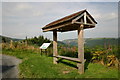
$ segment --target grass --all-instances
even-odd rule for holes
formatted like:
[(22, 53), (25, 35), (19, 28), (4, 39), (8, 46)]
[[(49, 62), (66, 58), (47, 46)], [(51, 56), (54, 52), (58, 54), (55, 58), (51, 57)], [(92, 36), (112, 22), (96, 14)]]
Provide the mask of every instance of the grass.
[(52, 57), (48, 57), (44, 55), (41, 56), (41, 55), (32, 51), (24, 50), (15, 50), (7, 49), (3, 49), (2, 52), (4, 54), (15, 56), (20, 59), (22, 59), (22, 63), (19, 66), (20, 72), (19, 74), (20, 78), (118, 78), (118, 70), (114, 68), (108, 68), (100, 64), (96, 64), (90, 63), (87, 65), (85, 65), (86, 69), (85, 68), (85, 73), (81, 75), (77, 72), (76, 64), (77, 63), (66, 60), (61, 60), (59, 64), (55, 65), (54, 63), (53, 65), (53, 61)]

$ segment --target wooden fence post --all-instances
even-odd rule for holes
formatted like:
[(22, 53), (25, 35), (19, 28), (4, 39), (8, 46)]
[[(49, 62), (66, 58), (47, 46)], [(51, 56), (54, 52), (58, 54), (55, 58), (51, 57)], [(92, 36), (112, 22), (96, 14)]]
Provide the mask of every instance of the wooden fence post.
[(53, 59), (53, 63), (56, 64), (57, 64), (57, 57), (54, 57), (58, 55), (57, 50), (57, 31), (55, 29), (53, 32), (53, 57), (54, 55)]
[(10, 40), (10, 48), (13, 49), (13, 40)]
[(84, 72), (84, 44), (83, 33), (83, 29), (84, 25), (80, 25), (80, 27), (78, 29), (78, 59), (83, 63), (79, 63), (77, 64), (78, 68), (78, 72), (81, 74), (85, 73)]

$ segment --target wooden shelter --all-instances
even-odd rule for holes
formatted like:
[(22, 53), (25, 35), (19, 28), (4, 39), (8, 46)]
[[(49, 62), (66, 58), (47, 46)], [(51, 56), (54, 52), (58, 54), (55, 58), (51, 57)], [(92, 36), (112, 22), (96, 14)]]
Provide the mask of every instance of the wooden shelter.
[[(94, 19), (87, 11), (88, 10), (83, 10), (81, 11), (80, 11), (76, 13), (70, 15), (60, 19), (48, 24), (44, 27), (42, 28), (43, 32), (52, 31), (53, 31), (53, 57), (54, 55), (53, 62), (55, 64), (57, 64), (58, 58), (61, 58), (77, 62), (78, 72), (81, 74), (85, 73), (84, 72), (84, 65), (85, 61), (84, 56), (84, 40), (83, 35), (84, 29), (93, 28), (94, 28), (97, 23)], [(60, 32), (73, 31), (73, 30), (77, 30), (78, 32), (78, 58), (74, 58), (62, 56), (58, 55), (57, 48), (57, 32)]]

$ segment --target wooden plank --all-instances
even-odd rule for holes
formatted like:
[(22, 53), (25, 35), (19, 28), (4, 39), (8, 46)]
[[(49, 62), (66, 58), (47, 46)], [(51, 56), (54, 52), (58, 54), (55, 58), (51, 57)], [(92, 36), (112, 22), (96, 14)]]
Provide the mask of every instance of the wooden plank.
[(87, 23), (83, 25), (86, 25), (91, 26), (95, 26), (95, 24), (91, 24)]
[(71, 22), (64, 24), (51, 28), (45, 29), (44, 28), (43, 32), (52, 31), (56, 29), (58, 29), (59, 32), (60, 31), (62, 30), (59, 30), (60, 28), (71, 25), (75, 23), (75, 24), (80, 24), (92, 26), (95, 26), (95, 24), (91, 24), (87, 23), (86, 24), (82, 22), (74, 22), (74, 23)]
[(82, 25), (80, 24), (84, 25), (95, 26), (95, 24), (91, 24), (87, 23), (86, 24), (81, 22), (75, 22), (75, 24), (79, 24)]
[(76, 64), (78, 65), (78, 72), (81, 74), (85, 73), (84, 72), (84, 62), (83, 64), (84, 60), (84, 45), (83, 32), (84, 25), (80, 25), (80, 27), (78, 29), (78, 59), (83, 63), (79, 64), (81, 63)]
[(72, 20), (72, 24), (82, 17), (84, 14), (82, 14), (76, 18)]
[[(58, 55), (57, 50), (57, 31), (55, 29), (53, 32), (53, 56), (56, 56)], [(53, 63), (56, 64), (57, 64), (57, 58), (55, 57), (53, 59)]]
[(81, 62), (78, 58), (74, 58), (62, 56), (57, 56), (55, 57), (62, 58), (68, 60), (77, 62)]
[(82, 22), (75, 22), (73, 23), (80, 24), (85, 24)]
[(86, 12), (84, 12), (84, 24), (88, 23), (87, 22), (86, 17)]
[[(53, 56), (55, 57), (64, 59), (77, 62), (82, 63), (78, 58), (74, 58), (63, 56), (57, 55), (59, 56)], [(84, 63), (86, 60), (85, 58)]]
[(63, 24), (52, 28), (44, 29), (43, 32), (51, 31), (57, 29), (67, 26), (72, 24), (70, 21), (69, 23)]

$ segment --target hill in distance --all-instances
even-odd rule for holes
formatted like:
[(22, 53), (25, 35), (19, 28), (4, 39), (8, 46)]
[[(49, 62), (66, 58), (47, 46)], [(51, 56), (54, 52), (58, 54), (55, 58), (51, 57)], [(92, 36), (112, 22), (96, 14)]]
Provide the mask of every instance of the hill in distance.
[[(85, 38), (85, 46), (90, 47), (100, 46), (104, 46), (105, 44), (108, 45), (117, 45), (118, 43), (118, 38)], [(75, 46), (79, 45), (78, 44), (78, 40), (76, 39), (69, 39), (67, 40), (63, 40), (62, 42), (68, 45)]]
[[(8, 37), (0, 35), (0, 42), (1, 44), (3, 40), (3, 43), (5, 41), (9, 43), (11, 40), (16, 41), (25, 40), (23, 39), (19, 39)], [(58, 45), (61, 46), (68, 46), (66, 44), (60, 41), (58, 41)], [(38, 42), (38, 44), (39, 44), (39, 43)], [(43, 44), (43, 43), (42, 42), (42, 44)]]
[[(118, 39), (120, 39), (120, 38), (85, 38), (85, 46), (90, 47), (100, 46), (104, 46), (105, 44), (108, 45), (118, 45)], [(72, 46), (77, 46), (78, 44), (78, 43), (77, 39), (66, 39), (68, 40), (58, 41), (58, 45), (65, 46), (69, 46), (67, 47)], [(4, 40), (6, 40), (6, 42), (10, 42), (10, 40), (17, 41), (23, 40), (24, 39), (20, 39), (12, 38), (0, 35), (0, 43)]]
[(19, 41), (24, 39), (19, 39), (8, 37), (0, 35), (0, 44), (4, 39), (6, 42), (10, 42), (11, 40), (15, 41)]

